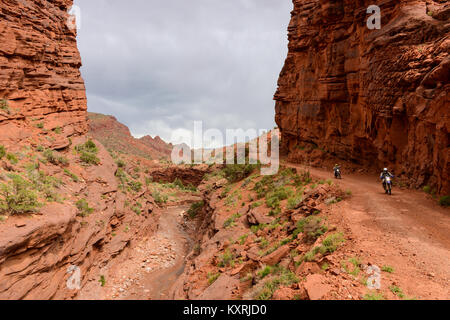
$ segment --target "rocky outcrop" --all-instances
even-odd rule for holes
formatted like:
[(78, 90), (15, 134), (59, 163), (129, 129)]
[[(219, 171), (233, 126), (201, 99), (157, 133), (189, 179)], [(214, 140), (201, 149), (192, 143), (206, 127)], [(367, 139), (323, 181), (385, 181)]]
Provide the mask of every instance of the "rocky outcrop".
[(84, 83), (80, 73), (81, 60), (76, 41), (76, 29), (70, 29), (67, 23), (69, 16), (67, 12), (72, 4), (72, 0), (42, 1), (38, 0), (24, 1), (10, 0), (0, 2), (0, 144), (10, 144), (34, 139), (32, 130), (36, 125), (45, 130), (50, 131), (57, 128), (62, 132), (62, 137), (69, 137), (86, 133), (88, 129), (87, 125), (86, 112), (87, 107)]
[(113, 116), (96, 113), (88, 113), (90, 134), (96, 139), (100, 141), (107, 148), (115, 151), (151, 160), (168, 159), (172, 151), (172, 145), (168, 144), (158, 137), (154, 139), (149, 136), (146, 136), (140, 139), (137, 139), (132, 136), (128, 127), (121, 123)]
[[(281, 131), (283, 151), (293, 160), (305, 161), (300, 151), (309, 145), (317, 150), (307, 156), (327, 156), (351, 161), (361, 166), (377, 169), (388, 166), (397, 174), (409, 179), (415, 187), (427, 185), (433, 186), (440, 194), (450, 193), (450, 141), (449, 137), (450, 117), (450, 106), (448, 94), (450, 87), (450, 47), (449, 26), (450, 6), (446, 1), (393, 1), (358, 1), (294, 0), (294, 8), (289, 28), (289, 52), (278, 83), (279, 87), (275, 95), (276, 105), (276, 121)], [(378, 4), (381, 8), (382, 26), (380, 30), (370, 30), (365, 23), (370, 15), (365, 12), (371, 4)]]
[[(138, 194), (121, 192), (115, 174), (117, 166), (105, 148), (97, 143), (98, 151), (99, 165), (86, 167), (79, 165), (78, 155), (69, 150), (64, 153), (68, 163), (64, 168), (49, 163), (40, 165), (40, 172), (51, 173), (52, 177), (61, 181), (61, 186), (56, 190), (60, 195), (58, 202), (48, 202), (34, 214), (1, 216), (0, 225), (0, 299), (14, 300), (19, 299), (77, 299), (81, 289), (88, 284), (98, 284), (101, 268), (128, 248), (134, 240), (150, 235), (157, 230), (160, 211), (151, 196), (151, 190), (145, 189)], [(76, 202), (83, 198), (93, 211), (82, 216)], [(74, 138), (74, 144), (85, 143), (86, 137)], [(6, 176), (4, 170), (0, 168), (0, 176)], [(70, 176), (68, 172), (76, 173), (76, 179)], [(139, 212), (135, 212), (138, 205)]]

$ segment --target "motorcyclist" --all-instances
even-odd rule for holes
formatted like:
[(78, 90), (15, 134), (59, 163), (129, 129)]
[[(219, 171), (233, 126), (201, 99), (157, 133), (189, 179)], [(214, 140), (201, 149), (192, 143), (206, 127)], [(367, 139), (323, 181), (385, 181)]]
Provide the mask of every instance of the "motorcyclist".
[(341, 171), (341, 166), (338, 164), (336, 164), (333, 169), (334, 171), (335, 177), (338, 178), (339, 174)]
[(386, 191), (386, 177), (389, 177), (393, 179), (394, 177), (394, 175), (390, 172), (389, 172), (388, 168), (384, 168), (380, 176), (380, 178), (382, 182), (383, 187)]

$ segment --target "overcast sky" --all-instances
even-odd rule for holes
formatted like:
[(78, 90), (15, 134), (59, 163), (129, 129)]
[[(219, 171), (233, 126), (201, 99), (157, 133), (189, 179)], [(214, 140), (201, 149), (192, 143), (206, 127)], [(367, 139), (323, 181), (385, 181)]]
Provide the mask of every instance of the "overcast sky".
[(216, 128), (221, 130), (238, 128), (270, 129), (274, 127), (274, 94), (278, 77), (287, 54), (287, 29), (293, 0), (96, 0), (75, 0), (75, 4), (81, 8), (81, 29), (78, 33), (78, 43), (83, 63), (82, 74), (86, 84), (89, 111), (114, 115), (121, 122), (127, 125), (135, 137), (160, 135), (165, 141), (171, 141), (173, 132), (186, 136), (185, 142), (189, 144), (189, 135), (194, 129), (193, 121), (203, 121), (205, 129)]

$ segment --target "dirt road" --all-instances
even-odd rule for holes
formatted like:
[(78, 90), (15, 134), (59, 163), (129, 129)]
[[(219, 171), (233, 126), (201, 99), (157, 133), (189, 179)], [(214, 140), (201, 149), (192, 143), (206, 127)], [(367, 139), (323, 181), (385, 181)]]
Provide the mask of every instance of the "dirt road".
[[(450, 210), (439, 206), (436, 202), (428, 198), (423, 192), (394, 188), (392, 196), (386, 195), (377, 177), (356, 174), (348, 175), (343, 171), (343, 180), (332, 180), (345, 191), (352, 191), (352, 196), (348, 201), (344, 201), (334, 208), (333, 217), (339, 224), (343, 225), (351, 232), (355, 245), (355, 251), (368, 258), (370, 262), (380, 266), (387, 265), (394, 267), (395, 272), (387, 277), (384, 282), (385, 287), (392, 283), (402, 287), (405, 292), (419, 299), (450, 299)], [(313, 176), (323, 179), (333, 178), (333, 172), (312, 168), (307, 168)], [(304, 166), (288, 164), (289, 166), (305, 169)]]

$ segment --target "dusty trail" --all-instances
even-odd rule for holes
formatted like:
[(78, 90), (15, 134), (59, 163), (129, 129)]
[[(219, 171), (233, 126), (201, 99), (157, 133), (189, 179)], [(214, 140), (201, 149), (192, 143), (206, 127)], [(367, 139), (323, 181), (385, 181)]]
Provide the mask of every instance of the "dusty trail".
[(188, 206), (167, 207), (161, 214), (157, 232), (150, 237), (142, 239), (128, 250), (128, 254), (117, 260), (112, 261), (100, 272), (105, 276), (106, 283), (104, 287), (99, 286), (98, 279), (93, 279), (80, 293), (79, 299), (126, 300), (162, 300), (169, 299), (169, 292), (172, 286), (184, 269), (185, 258), (192, 246), (191, 240), (185, 229), (184, 213), (188, 208)]
[(169, 299), (169, 292), (172, 286), (184, 270), (185, 264), (185, 258), (192, 244), (188, 235), (182, 228), (183, 214), (189, 207), (173, 207), (166, 209), (160, 220), (158, 231), (155, 237), (165, 239), (169, 241), (173, 249), (172, 257), (174, 261), (170, 264), (163, 265), (160, 269), (146, 275), (142, 278), (129, 289), (129, 295), (125, 299), (139, 300), (140, 299), (163, 300)]
[[(422, 192), (394, 188), (392, 196), (386, 195), (376, 177), (356, 174), (348, 175), (344, 172), (342, 180), (333, 180), (345, 191), (352, 190), (352, 197), (336, 206), (331, 219), (335, 219), (334, 223), (345, 227), (352, 235), (355, 245), (355, 252), (367, 257), (372, 264), (394, 266), (395, 274), (385, 276), (384, 288), (392, 284), (401, 285), (407, 293), (421, 299), (450, 299), (450, 210), (441, 207)], [(333, 178), (332, 172), (314, 168), (307, 168), (313, 176), (323, 179)], [(304, 166), (289, 164), (287, 166), (305, 169)]]

